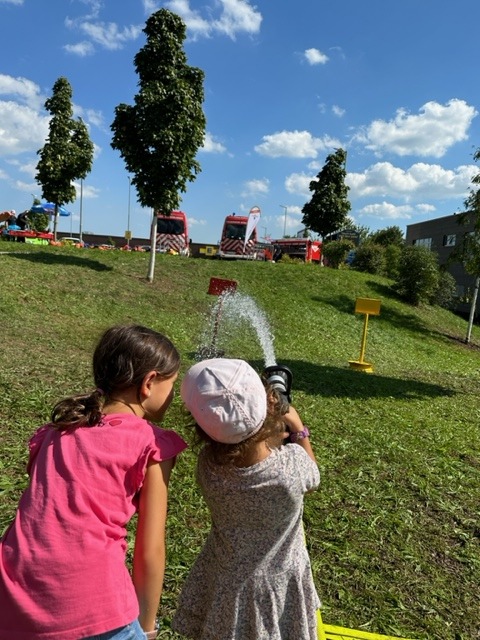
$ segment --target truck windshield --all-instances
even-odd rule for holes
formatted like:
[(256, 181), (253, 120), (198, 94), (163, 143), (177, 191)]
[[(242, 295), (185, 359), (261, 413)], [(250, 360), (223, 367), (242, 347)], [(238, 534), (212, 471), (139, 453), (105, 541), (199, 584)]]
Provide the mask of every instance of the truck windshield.
[(227, 223), (225, 227), (224, 236), (225, 238), (229, 239), (244, 240), (246, 231), (246, 225), (244, 224)]
[(157, 233), (159, 234), (180, 235), (185, 233), (185, 227), (183, 219), (173, 218), (157, 218)]

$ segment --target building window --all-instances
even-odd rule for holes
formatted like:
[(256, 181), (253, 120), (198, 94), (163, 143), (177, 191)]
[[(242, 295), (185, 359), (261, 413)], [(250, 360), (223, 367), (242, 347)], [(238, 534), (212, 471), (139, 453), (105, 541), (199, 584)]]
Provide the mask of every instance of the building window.
[(432, 243), (432, 238), (421, 238), (414, 240), (413, 243), (416, 246), (422, 246), (431, 249)]
[(443, 235), (443, 246), (450, 247), (455, 246), (456, 242), (456, 234), (451, 234), (447, 235)]

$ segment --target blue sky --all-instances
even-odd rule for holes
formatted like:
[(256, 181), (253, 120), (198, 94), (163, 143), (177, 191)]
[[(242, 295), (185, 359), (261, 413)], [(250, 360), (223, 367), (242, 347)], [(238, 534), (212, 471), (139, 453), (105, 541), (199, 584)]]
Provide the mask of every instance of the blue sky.
[[(43, 105), (58, 77), (65, 76), (72, 86), (75, 113), (86, 121), (95, 149), (94, 167), (83, 184), (82, 231), (123, 236), (129, 219), (132, 235), (147, 238), (151, 212), (140, 207), (120, 155), (109, 146), (115, 107), (122, 102), (132, 104), (138, 86), (132, 60), (145, 41), (142, 30), (149, 15), (163, 6), (179, 14), (187, 24), (186, 52), (189, 64), (205, 70), (205, 112), (208, 126), (204, 146), (197, 155), (203, 170), (183, 197), (181, 207), (187, 214), (193, 242), (217, 243), (226, 214), (246, 214), (255, 204), (261, 208), (260, 236), (280, 237), (301, 230), (301, 207), (311, 198), (308, 185), (325, 163), (326, 156), (340, 146), (347, 150), (347, 180), (353, 220), (374, 230), (397, 224), (404, 232), (407, 225), (461, 211), (473, 175), (479, 170), (471, 156), (480, 143), (480, 88), (477, 71), (479, 0), (448, 2), (420, 0), (335, 0), (256, 0), (173, 0), (167, 3), (150, 0), (0, 0), (2, 39), (0, 75), (0, 209), (28, 210), (33, 195), (42, 196), (34, 178), (38, 151), (48, 133), (48, 118)], [(59, 230), (79, 233), (80, 187), (77, 183), (77, 200), (68, 207), (73, 216), (59, 219)]]

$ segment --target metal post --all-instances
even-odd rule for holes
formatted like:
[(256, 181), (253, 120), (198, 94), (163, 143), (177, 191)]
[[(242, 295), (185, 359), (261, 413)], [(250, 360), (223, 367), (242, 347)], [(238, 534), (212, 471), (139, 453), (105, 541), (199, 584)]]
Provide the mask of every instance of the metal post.
[(283, 236), (285, 239), (286, 235), (287, 217), (287, 206), (283, 205), (278, 205), (284, 209), (284, 231)]
[(128, 193), (128, 202), (127, 223), (127, 247), (130, 247), (130, 235), (131, 237), (130, 230), (130, 213), (131, 191), (131, 179), (129, 175), (128, 177), (129, 186)]
[(364, 322), (362, 335), (361, 348), (360, 354), (359, 361), (362, 365), (364, 363), (364, 359), (366, 347), (366, 340), (367, 336), (368, 324), (369, 315), (367, 312), (364, 317)]
[(80, 182), (80, 202), (79, 223), (79, 237), (80, 241), (83, 241), (83, 226), (82, 228), (83, 220), (83, 179), (81, 179)]

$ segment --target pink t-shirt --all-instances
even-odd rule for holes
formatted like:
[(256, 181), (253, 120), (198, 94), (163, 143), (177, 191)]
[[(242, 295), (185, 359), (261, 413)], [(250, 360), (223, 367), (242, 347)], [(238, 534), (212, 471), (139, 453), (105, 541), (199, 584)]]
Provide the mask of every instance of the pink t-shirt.
[(76, 639), (105, 632), (128, 624), (138, 617), (139, 609), (134, 587), (125, 563), (126, 547), (126, 525), (136, 511), (139, 492), (144, 480), (147, 464), (173, 458), (188, 445), (175, 432), (164, 430), (138, 417), (127, 414), (110, 414), (97, 426), (62, 433), (48, 425), (39, 429), (31, 439), (28, 469), (31, 481), (22, 497), (14, 520), (0, 542), (0, 640), (55, 640)]

